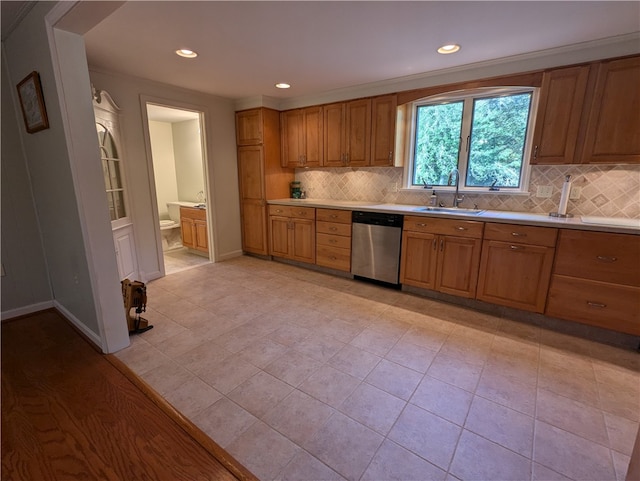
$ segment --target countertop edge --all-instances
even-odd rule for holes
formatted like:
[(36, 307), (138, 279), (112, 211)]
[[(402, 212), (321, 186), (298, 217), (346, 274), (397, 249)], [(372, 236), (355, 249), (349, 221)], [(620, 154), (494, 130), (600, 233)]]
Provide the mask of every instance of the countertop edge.
[[(480, 214), (453, 214), (444, 212), (434, 213), (415, 210), (423, 206), (417, 205), (385, 204), (363, 201), (345, 201), (322, 199), (275, 199), (267, 201), (268, 204), (277, 205), (298, 206), (346, 210), (358, 210), (372, 212), (392, 213), (426, 217), (470, 220), (474, 221), (537, 226), (601, 232), (640, 235), (640, 228), (599, 224), (588, 224), (582, 223), (579, 216), (571, 218), (562, 218), (546, 217), (542, 214), (531, 214), (527, 213), (485, 210)], [(539, 216), (539, 218), (531, 218), (532, 215)]]

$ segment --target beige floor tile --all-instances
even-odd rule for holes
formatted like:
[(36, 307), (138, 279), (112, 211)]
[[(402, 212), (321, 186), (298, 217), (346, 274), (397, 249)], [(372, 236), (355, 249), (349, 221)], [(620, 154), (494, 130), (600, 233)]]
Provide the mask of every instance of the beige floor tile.
[(597, 481), (615, 479), (615, 473), (609, 448), (605, 447), (540, 421), (536, 421), (534, 443), (534, 461), (564, 475), (574, 479)]
[(158, 312), (148, 308), (147, 311), (140, 316), (147, 320), (149, 325), (153, 325), (154, 328), (145, 332), (145, 340), (151, 344), (155, 345), (159, 345), (167, 339), (181, 333), (189, 332), (187, 328)]
[(252, 425), (259, 420), (253, 415), (225, 397), (223, 397), (215, 403), (202, 411), (193, 418), (193, 422), (217, 443), (224, 448), (225, 448)]
[(161, 365), (148, 371), (141, 376), (153, 389), (161, 395), (165, 395), (167, 392), (171, 391), (191, 379), (195, 378), (195, 375), (185, 369), (179, 364), (174, 361), (169, 361)]
[(490, 343), (474, 343), (473, 339), (470, 339), (450, 336), (439, 351), (441, 354), (457, 358), (469, 363), (475, 364), (479, 366), (483, 366), (489, 356), (491, 347)]
[(299, 326), (295, 324), (286, 323), (280, 328), (268, 335), (268, 338), (280, 344), (290, 347), (310, 336), (313, 331), (307, 328)]
[(316, 333), (324, 336), (331, 337), (345, 343), (348, 343), (354, 339), (363, 329), (360, 325), (338, 318), (337, 318), (330, 321), (318, 329)]
[(348, 374), (362, 380), (370, 373), (381, 360), (379, 356), (353, 346), (347, 344), (326, 363)]
[(529, 480), (531, 475), (531, 461), (526, 458), (469, 431), (463, 430), (451, 467), (451, 474), (463, 480)]
[(339, 413), (335, 413), (328, 421), (305, 446), (308, 452), (316, 457), (350, 481), (355, 481), (359, 480), (381, 444), (384, 438), (370, 429)]
[(406, 402), (375, 387), (365, 383), (363, 383), (341, 404), (340, 411), (364, 425), (383, 435), (387, 434), (393, 425), (405, 406)]
[(624, 389), (618, 390), (611, 390), (611, 386), (598, 383), (599, 400), (603, 411), (623, 417), (636, 422), (640, 421), (640, 395), (634, 390), (628, 390)]
[(414, 370), (423, 373), (427, 371), (432, 361), (436, 355), (436, 351), (432, 351), (402, 340), (400, 340), (385, 356), (386, 359)]
[(601, 410), (543, 389), (539, 389), (537, 399), (536, 419), (605, 446), (608, 446), (608, 437), (603, 414)]
[(297, 343), (292, 348), (321, 362), (326, 362), (344, 347), (345, 343), (332, 338), (313, 334), (309, 337)]
[(133, 337), (134, 340), (130, 346), (114, 354), (137, 374), (142, 375), (151, 370), (171, 360), (159, 350), (142, 339)]
[(551, 367), (541, 365), (538, 377), (538, 387), (548, 390), (569, 398), (579, 401), (597, 408), (601, 407), (597, 384), (594, 377), (582, 377), (579, 372), (573, 372), (568, 368)]
[(204, 338), (198, 333), (188, 329), (183, 328), (183, 331), (176, 334), (168, 338), (157, 344), (158, 348), (169, 357), (176, 358), (181, 355), (206, 343), (208, 349), (211, 350), (211, 341)]
[(604, 412), (604, 417), (609, 439), (609, 447), (614, 450), (626, 455), (631, 455), (639, 427), (638, 423), (625, 418)]
[(408, 400), (412, 395), (423, 376), (422, 374), (393, 362), (383, 359), (372, 371), (364, 381), (395, 396), (404, 400)]
[(426, 375), (411, 397), (410, 402), (439, 416), (458, 425), (463, 425), (470, 407), (473, 396), (473, 394), (469, 392)]
[(267, 373), (260, 371), (237, 387), (227, 395), (232, 400), (258, 418), (262, 418), (266, 413), (272, 409), (293, 390), (293, 387)]
[(230, 392), (245, 381), (257, 373), (260, 369), (246, 362), (236, 355), (232, 355), (224, 359), (220, 362), (211, 366), (207, 371), (201, 371), (198, 375), (207, 383), (225, 395)]
[(363, 476), (361, 481), (379, 481), (383, 480), (394, 481), (420, 480), (425, 481), (431, 481), (444, 480), (446, 475), (445, 471), (428, 462), (393, 442), (387, 439), (382, 444)]
[(374, 330), (372, 327), (368, 327), (358, 334), (354, 339), (350, 341), (350, 344), (359, 348), (375, 354), (379, 356), (384, 356), (392, 348), (399, 338), (401, 336), (396, 337)]
[(298, 386), (319, 369), (323, 365), (321, 361), (314, 359), (294, 350), (290, 350), (269, 364), (264, 370), (294, 387)]
[(532, 481), (573, 481), (572, 479), (565, 476), (550, 469), (535, 462), (532, 462)]
[(612, 452), (613, 463), (616, 474), (616, 481), (625, 481), (627, 477), (627, 473), (630, 461), (630, 457), (615, 451)]
[(432, 377), (446, 382), (461, 388), (467, 391), (474, 392), (480, 379), (482, 371), (482, 367), (476, 364), (466, 362), (458, 358), (439, 353), (435, 358), (428, 369), (427, 374)]
[(281, 356), (290, 349), (286, 346), (278, 343), (268, 338), (262, 338), (250, 344), (239, 353), (240, 358), (262, 369)]
[(518, 322), (507, 319), (502, 319), (500, 324), (498, 327), (496, 334), (504, 338), (507, 338), (524, 342), (528, 342), (538, 344), (540, 339), (540, 328), (534, 325), (522, 322)]
[(277, 478), (283, 481), (345, 481), (345, 479), (325, 464), (305, 451), (300, 451), (284, 469)]
[(189, 418), (194, 417), (202, 411), (215, 403), (222, 398), (221, 394), (198, 378), (194, 377), (165, 394), (164, 397), (179, 411)]
[(447, 339), (449, 335), (429, 328), (414, 326), (404, 334), (401, 340), (402, 342), (406, 342), (434, 351), (438, 351)]
[(301, 450), (297, 445), (286, 438), (261, 421), (257, 421), (227, 447), (228, 451), (239, 461), (260, 479), (265, 480), (274, 479), (283, 469)]
[(497, 374), (487, 371), (482, 374), (480, 381), (476, 390), (476, 394), (502, 405), (520, 412), (533, 417), (535, 410), (536, 386), (520, 381), (511, 377)]
[(197, 374), (207, 372), (215, 367), (226, 358), (232, 355), (232, 353), (210, 343), (202, 343), (185, 352), (174, 357), (175, 361), (181, 365), (186, 369)]
[(359, 379), (325, 365), (319, 369), (300, 385), (299, 389), (319, 400), (333, 407), (338, 408), (342, 403), (355, 389), (360, 383)]
[(310, 439), (324, 424), (335, 411), (333, 408), (298, 390), (294, 390), (264, 417), (264, 421), (291, 440), (301, 445)]
[(475, 395), (464, 428), (530, 459), (532, 454), (534, 427), (534, 419), (531, 417), (485, 399)]
[(389, 434), (388, 438), (442, 469), (446, 470), (453, 456), (461, 431), (460, 427), (412, 404), (408, 404)]

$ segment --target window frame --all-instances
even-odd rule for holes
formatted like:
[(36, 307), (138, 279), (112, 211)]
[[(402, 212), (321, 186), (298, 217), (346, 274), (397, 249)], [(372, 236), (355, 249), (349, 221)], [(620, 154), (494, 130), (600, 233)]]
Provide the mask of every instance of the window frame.
[[(466, 187), (466, 180), (469, 155), (468, 148), (464, 146), (462, 140), (459, 147), (457, 167), (460, 173), (459, 186), (459, 192), (472, 194), (487, 193), (493, 194), (498, 193), (515, 195), (520, 194), (529, 194), (530, 174), (531, 166), (530, 162), (533, 143), (534, 131), (540, 93), (540, 88), (532, 86), (501, 86), (499, 87), (484, 87), (454, 91), (422, 98), (414, 101), (409, 104), (405, 142), (407, 155), (403, 176), (403, 185), (402, 190), (420, 192), (425, 191), (425, 185), (413, 185), (415, 146), (415, 139), (417, 123), (417, 111), (420, 106), (463, 101), (486, 98), (505, 95), (515, 95), (521, 93), (531, 93), (530, 107), (521, 168), (520, 185), (516, 187), (501, 187), (497, 190), (489, 190), (487, 186), (477, 187)], [(462, 137), (469, 135), (473, 119), (473, 108), (466, 116), (464, 106), (463, 111), (461, 133)], [(455, 186), (428, 186), (428, 188), (443, 192), (455, 192)], [(465, 150), (464, 157), (461, 153)]]

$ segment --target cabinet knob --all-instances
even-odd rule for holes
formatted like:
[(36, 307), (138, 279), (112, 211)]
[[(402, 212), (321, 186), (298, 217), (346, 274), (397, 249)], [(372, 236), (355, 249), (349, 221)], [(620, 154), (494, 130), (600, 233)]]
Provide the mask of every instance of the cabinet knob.
[(334, 244), (337, 243), (337, 240), (333, 239), (330, 239), (329, 242)]
[(528, 235), (525, 233), (512, 232), (511, 235), (515, 237), (525, 237)]
[(334, 219), (336, 219), (338, 216), (335, 214), (331, 214), (330, 217)]
[(612, 263), (617, 261), (617, 258), (612, 256), (600, 256), (601, 255), (597, 256), (597, 258), (599, 261), (608, 263)]
[(335, 227), (330, 227), (329, 230), (333, 231), (337, 231), (337, 228)]
[(538, 155), (538, 145), (536, 145), (534, 149), (533, 160), (536, 160)]
[(416, 223), (416, 227), (425, 227), (428, 225), (425, 223)]
[(389, 153), (388, 159), (390, 162), (393, 158), (393, 153), (391, 150)]
[(456, 230), (461, 231), (465, 231), (469, 229), (466, 228), (461, 226), (457, 226), (456, 229)]
[(337, 260), (336, 256), (332, 256), (334, 255), (330, 256), (329, 255), (329, 259), (334, 261)]
[(606, 308), (607, 306), (608, 305), (599, 302), (587, 301), (587, 305), (594, 308)]
[(521, 246), (512, 245), (511, 244), (510, 249), (515, 250), (521, 250), (524, 248)]

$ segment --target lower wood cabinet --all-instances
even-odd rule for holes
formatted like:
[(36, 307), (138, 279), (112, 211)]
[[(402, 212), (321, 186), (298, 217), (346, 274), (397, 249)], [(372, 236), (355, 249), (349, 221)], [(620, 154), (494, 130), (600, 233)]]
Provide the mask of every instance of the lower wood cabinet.
[(640, 336), (640, 254), (640, 238), (636, 235), (590, 232), (575, 230), (562, 230), (559, 237), (551, 284), (545, 313), (550, 316), (592, 325)]
[(352, 215), (352, 211), (329, 209), (316, 209), (316, 264), (320, 266), (326, 267), (342, 271), (350, 272), (351, 266), (351, 245)]
[(269, 208), (270, 243), (270, 255), (313, 264), (316, 258), (315, 245), (315, 209), (306, 207), (295, 207), (272, 205)]
[(180, 207), (181, 223), (182, 244), (186, 247), (208, 253), (208, 234), (206, 218), (206, 210), (186, 207)]
[(482, 240), (483, 223), (474, 221), (460, 221), (448, 219), (437, 219), (413, 216), (405, 216), (404, 223), (400, 279), (402, 284), (434, 290), (449, 294), (470, 298), (475, 298)]
[(540, 313), (544, 312), (554, 256), (558, 229), (505, 224), (486, 223), (485, 229), (476, 299), (492, 303)]

